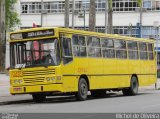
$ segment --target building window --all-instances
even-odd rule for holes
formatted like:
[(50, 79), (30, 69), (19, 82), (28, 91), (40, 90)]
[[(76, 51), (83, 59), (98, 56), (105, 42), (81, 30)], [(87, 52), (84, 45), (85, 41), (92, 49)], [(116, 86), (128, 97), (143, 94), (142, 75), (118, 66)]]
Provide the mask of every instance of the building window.
[(144, 0), (143, 3), (143, 7), (147, 9), (145, 10), (154, 11), (159, 11), (160, 9), (160, 1), (158, 0)]
[(22, 3), (21, 6), (21, 13), (28, 13), (28, 4)]
[(41, 4), (38, 2), (29, 2), (25, 3), (21, 3), (21, 13), (41, 13)]
[(151, 1), (149, 0), (144, 0), (143, 3), (143, 8), (146, 8), (147, 10), (151, 10)]
[[(113, 11), (118, 11), (122, 12), (129, 11), (138, 11), (136, 10), (140, 8), (139, 7), (137, 1), (138, 0), (113, 0), (113, 5), (112, 3), (113, 9)], [(51, 2), (44, 2), (44, 8), (45, 12), (50, 13), (64, 13), (65, 9), (65, 1), (55, 1)], [(21, 2), (21, 13), (41, 13), (41, 2)], [(145, 10), (159, 11), (160, 9), (160, 1), (158, 0), (143, 0), (143, 8), (147, 9)], [(83, 8), (84, 8), (87, 13), (89, 10), (90, 1), (88, 0), (77, 0), (79, 1), (75, 1), (75, 12), (81, 12)], [(105, 11), (106, 1), (107, 0), (96, 0), (96, 11), (99, 12)], [(72, 1), (70, 1), (69, 6), (70, 12), (72, 12)]]
[(136, 26), (132, 26), (132, 28), (131, 28), (128, 26), (114, 26), (113, 29), (113, 33), (115, 34), (119, 34), (129, 36), (136, 37), (137, 35), (136, 30), (137, 32), (137, 27)]
[(159, 39), (160, 36), (159, 35), (157, 36), (158, 35), (156, 34), (160, 34), (160, 30), (159, 33), (156, 32), (158, 32), (155, 27), (149, 26), (143, 26), (142, 29), (142, 37), (146, 38), (157, 39), (158, 36)]
[(134, 11), (138, 8), (139, 8), (136, 0), (113, 0), (113, 11)]
[(106, 0), (97, 0), (96, 3), (96, 11), (105, 11), (105, 8)]

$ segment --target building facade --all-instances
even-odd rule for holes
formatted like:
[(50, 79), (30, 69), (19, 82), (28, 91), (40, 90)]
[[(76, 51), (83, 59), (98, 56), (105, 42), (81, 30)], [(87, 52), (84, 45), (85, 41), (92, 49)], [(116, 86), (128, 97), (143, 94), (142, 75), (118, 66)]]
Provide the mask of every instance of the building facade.
[[(42, 15), (41, 12), (41, 8), (42, 0), (20, 0), (19, 3), (20, 7), (19, 11), (21, 20), (22, 23), (21, 28), (29, 28), (33, 26), (33, 24), (39, 25), (40, 26), (42, 25), (48, 27), (53, 27), (55, 26), (64, 27), (64, 21), (65, 1), (63, 0), (43, 0), (43, 5), (44, 5)], [(137, 37), (138, 35), (138, 25), (140, 22), (140, 9), (138, 5), (137, 0), (113, 0), (113, 33), (118, 34), (127, 35)], [(160, 23), (160, 0), (143, 0), (142, 5), (142, 37), (147, 38), (153, 38), (157, 37), (157, 31), (155, 27), (154, 26), (154, 22), (157, 21)], [(75, 5), (74, 14), (74, 27), (78, 29), (84, 29), (84, 21), (85, 23), (85, 29), (88, 29), (89, 13), (89, 8), (90, 0), (74, 0), (74, 7)], [(105, 19), (106, 1), (108, 0), (96, 0), (96, 31), (99, 32), (105, 32)], [(72, 27), (72, 5), (73, 0), (70, 0), (70, 21), (70, 27)], [(85, 22), (84, 19), (79, 15), (84, 15), (85, 12)]]
[[(156, 25), (160, 25), (160, 0), (143, 0), (142, 5), (142, 17), (140, 17), (140, 8), (138, 5), (137, 0), (113, 0), (113, 32), (114, 34), (118, 34), (136, 37), (140, 36), (139, 35), (139, 24), (141, 20), (142, 22), (142, 37), (147, 38), (159, 39), (159, 32), (158, 28), (154, 27), (156, 22)], [(33, 24), (38, 26), (49, 27), (64, 27), (65, 5), (65, 0), (18, 0), (18, 2), (16, 6), (18, 12), (21, 20), (21, 24), (20, 28), (22, 29), (29, 28), (33, 27)], [(70, 0), (69, 7), (70, 14), (69, 17), (69, 25), (71, 28), (74, 23), (74, 28), (79, 29), (88, 29), (89, 15), (89, 10), (90, 0)], [(99, 32), (105, 32), (105, 16), (106, 4), (108, 7), (108, 0), (96, 0), (96, 31)], [(73, 4), (75, 6), (74, 9), (74, 14), (73, 23), (72, 21), (72, 8)], [(160, 43), (158, 41), (156, 46), (160, 47)], [(43, 5), (43, 11), (42, 8), (42, 3)], [(84, 16), (85, 14), (85, 18), (84, 20)]]

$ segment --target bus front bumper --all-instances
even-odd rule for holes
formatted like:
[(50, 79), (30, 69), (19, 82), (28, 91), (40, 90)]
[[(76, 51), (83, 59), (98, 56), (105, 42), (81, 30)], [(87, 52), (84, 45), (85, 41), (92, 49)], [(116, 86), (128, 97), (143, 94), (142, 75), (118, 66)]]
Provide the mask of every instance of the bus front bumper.
[(40, 85), (26, 86), (22, 86), (10, 87), (10, 92), (12, 95), (19, 94), (25, 94), (38, 93), (43, 92), (41, 93), (50, 92), (63, 92), (63, 89), (62, 84), (50, 84), (46, 85)]

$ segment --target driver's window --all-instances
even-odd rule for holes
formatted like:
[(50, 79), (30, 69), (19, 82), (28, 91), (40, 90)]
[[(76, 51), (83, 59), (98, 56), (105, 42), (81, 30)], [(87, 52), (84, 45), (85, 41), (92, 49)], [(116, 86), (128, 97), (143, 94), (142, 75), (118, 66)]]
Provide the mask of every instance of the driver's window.
[(66, 37), (63, 35), (61, 35), (62, 51), (63, 51), (62, 56), (63, 54), (63, 63), (66, 64), (72, 61), (73, 59), (72, 54), (72, 50), (71, 39), (67, 37)]

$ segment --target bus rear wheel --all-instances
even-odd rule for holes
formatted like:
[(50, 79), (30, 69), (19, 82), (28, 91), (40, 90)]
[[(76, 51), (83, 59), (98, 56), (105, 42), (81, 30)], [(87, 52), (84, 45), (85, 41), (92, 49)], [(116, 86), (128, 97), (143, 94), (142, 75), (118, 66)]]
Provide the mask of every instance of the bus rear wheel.
[(75, 95), (76, 99), (80, 101), (83, 101), (87, 99), (88, 91), (88, 86), (87, 82), (84, 78), (80, 78), (78, 85), (78, 91)]
[(44, 94), (39, 93), (37, 94), (32, 94), (33, 100), (35, 102), (40, 103), (45, 101), (46, 97), (46, 95)]
[(130, 87), (126, 89), (122, 89), (123, 95), (127, 96), (131, 96), (139, 94), (138, 93), (138, 88), (139, 86), (137, 77), (133, 76), (132, 76), (130, 84)]

